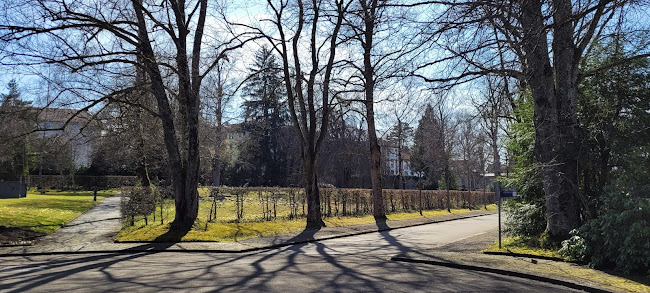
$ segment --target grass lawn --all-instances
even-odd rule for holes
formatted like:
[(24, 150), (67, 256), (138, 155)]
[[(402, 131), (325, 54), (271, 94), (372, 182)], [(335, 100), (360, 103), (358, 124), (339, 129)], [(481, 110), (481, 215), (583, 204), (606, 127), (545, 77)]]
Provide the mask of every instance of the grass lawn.
[(9, 228), (13, 228), (47, 234), (53, 231), (95, 205), (106, 197), (115, 194), (117, 190), (106, 190), (98, 191), (97, 202), (93, 201), (93, 191), (49, 191), (44, 194), (39, 193), (34, 190), (30, 190), (25, 198), (5, 199), (0, 199), (0, 225)]
[[(234, 221), (234, 217), (227, 213), (223, 218), (219, 217), (217, 221), (207, 222), (211, 203), (202, 202), (199, 209), (199, 215), (193, 229), (183, 237), (181, 241), (209, 241), (226, 242), (239, 241), (250, 238), (270, 236), (303, 231), (305, 224), (305, 218), (291, 219), (282, 217), (272, 221), (260, 221), (261, 215), (257, 215), (257, 219), (249, 213), (249, 217), (239, 222)], [(171, 215), (172, 218), (166, 217), (163, 225), (159, 219), (152, 224), (153, 217), (149, 216), (149, 225), (145, 225), (144, 219), (136, 221), (134, 226), (125, 226), (118, 234), (117, 241), (152, 241), (169, 231), (169, 222), (173, 221), (173, 206), (169, 203), (163, 211), (163, 215)], [(363, 216), (329, 217), (324, 220), (328, 227), (336, 227), (376, 223), (372, 215)], [(399, 220), (414, 219), (424, 217), (432, 217), (449, 214), (446, 210), (435, 210), (431, 211), (423, 211), (422, 217), (418, 212), (400, 213), (387, 214), (388, 220)], [(471, 212), (467, 209), (451, 209), (452, 214)], [(488, 210), (496, 210), (496, 205), (487, 205)], [(248, 211), (255, 210), (252, 205)], [(218, 215), (224, 211), (217, 211)]]
[[(650, 276), (635, 276), (623, 275), (613, 272), (608, 272), (590, 268), (589, 266), (566, 262), (558, 261), (550, 261), (538, 266), (526, 265), (525, 269), (530, 271), (535, 274), (543, 275), (559, 279), (567, 278), (571, 280), (577, 280), (581, 283), (594, 283), (603, 288), (609, 290), (616, 292), (650, 292)], [(502, 249), (498, 249), (498, 241), (485, 248), (484, 251), (495, 252), (508, 252), (526, 254), (533, 256), (539, 256), (563, 258), (557, 251), (544, 249), (539, 248), (535, 238), (515, 237), (507, 237), (502, 240)]]
[(517, 237), (506, 237), (502, 239), (502, 248), (499, 250), (498, 241), (485, 248), (484, 251), (489, 252), (498, 252), (509, 253), (526, 254), (534, 256), (541, 256), (548, 257), (563, 258), (557, 251), (553, 250), (538, 248), (539, 244), (534, 243), (538, 241), (537, 239), (515, 236)]

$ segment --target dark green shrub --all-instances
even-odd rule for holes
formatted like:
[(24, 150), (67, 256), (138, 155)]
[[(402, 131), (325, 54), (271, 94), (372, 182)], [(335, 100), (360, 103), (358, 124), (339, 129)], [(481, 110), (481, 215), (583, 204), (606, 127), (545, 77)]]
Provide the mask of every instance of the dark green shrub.
[(609, 186), (601, 199), (602, 205), (599, 210), (598, 217), (585, 223), (580, 230), (580, 235), (585, 238), (588, 248), (587, 252), (590, 257), (591, 264), (596, 267), (613, 267), (617, 270), (626, 273), (648, 273), (650, 268), (650, 198), (637, 197), (632, 193)]
[(646, 196), (650, 194), (650, 184), (645, 171), (632, 169), (618, 177), (613, 183), (605, 188), (603, 194), (599, 199), (598, 216), (594, 219), (587, 221), (580, 229), (579, 233), (587, 242), (587, 252), (590, 257), (591, 264), (596, 267), (612, 267), (619, 271), (626, 273), (648, 273), (650, 268), (650, 199)]
[(585, 239), (578, 235), (578, 231), (574, 229), (570, 233), (571, 237), (569, 239), (562, 241), (561, 246), (562, 244), (561, 250), (560, 248), (559, 253), (563, 256), (569, 261), (577, 261), (581, 262), (585, 260), (587, 252), (587, 245)]

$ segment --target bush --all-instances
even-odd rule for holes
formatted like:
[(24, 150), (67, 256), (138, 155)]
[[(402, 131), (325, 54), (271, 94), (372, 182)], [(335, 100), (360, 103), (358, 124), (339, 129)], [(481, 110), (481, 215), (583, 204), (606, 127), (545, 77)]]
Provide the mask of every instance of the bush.
[(135, 216), (144, 216), (146, 225), (148, 222), (147, 216), (151, 214), (155, 211), (157, 198), (159, 197), (159, 192), (157, 188), (153, 187), (124, 187), (121, 189), (122, 195), (120, 207), (123, 219), (129, 219), (131, 225), (133, 225)]
[(578, 231), (574, 229), (570, 233), (571, 237), (568, 239), (561, 242), (562, 246), (559, 253), (569, 261), (577, 261), (581, 262), (585, 260), (587, 251), (587, 245), (585, 239), (584, 239), (578, 235)]
[(543, 233), (546, 227), (546, 213), (543, 204), (537, 203), (525, 203), (521, 202), (516, 199), (506, 201), (504, 205), (507, 216), (504, 225), (504, 231), (517, 236), (536, 237)]
[(597, 218), (589, 221), (582, 226), (579, 233), (586, 240), (591, 263), (594, 267), (613, 267), (617, 270), (626, 273), (647, 273), (650, 268), (650, 198), (630, 198), (619, 192), (619, 194), (609, 193), (603, 201), (604, 205)]
[(532, 97), (529, 92), (524, 92), (514, 101), (517, 105), (513, 113), (517, 121), (508, 126), (509, 136), (506, 142), (506, 147), (513, 160), (513, 171), (508, 178), (498, 178), (507, 187), (517, 189), (518, 198), (507, 200), (504, 205), (506, 213), (505, 230), (513, 236), (519, 236), (539, 238), (540, 247), (549, 248), (555, 246), (544, 232), (546, 228), (546, 219), (545, 196), (541, 173), (541, 167), (535, 155), (535, 130), (533, 120), (534, 113)]

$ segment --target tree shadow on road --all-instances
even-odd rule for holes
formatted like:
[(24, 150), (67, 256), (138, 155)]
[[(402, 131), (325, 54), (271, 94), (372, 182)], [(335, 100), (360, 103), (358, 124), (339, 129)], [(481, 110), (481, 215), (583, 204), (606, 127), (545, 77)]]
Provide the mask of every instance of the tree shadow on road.
[[(233, 291), (284, 292), (301, 290), (305, 292), (376, 292), (401, 290), (405, 292), (432, 291), (477, 291), (485, 289), (484, 280), (490, 281), (489, 289), (495, 289), (497, 284), (524, 286), (530, 281), (509, 278), (500, 276), (425, 265), (390, 261), (383, 252), (394, 246), (405, 252), (409, 250), (383, 227), (381, 234), (387, 241), (379, 241), (365, 247), (355, 242), (349, 242), (354, 247), (323, 241), (308, 244), (303, 241), (313, 239), (317, 230), (305, 230), (291, 239), (304, 242), (300, 244), (250, 253), (233, 254), (201, 253), (192, 258), (189, 253), (147, 252), (152, 247), (174, 245), (170, 243), (151, 243), (134, 247), (139, 251), (83, 256), (74, 258), (54, 256), (45, 258), (24, 257), (26, 261), (16, 266), (11, 266), (0, 272), (2, 279), (0, 290), (10, 292), (36, 291), (65, 286), (66, 290), (89, 291), (89, 285), (96, 291), (147, 291), (160, 290), (199, 291), (212, 290), (216, 292)], [(382, 226), (387, 223), (377, 223)]]
[(386, 222), (385, 218), (384, 220), (376, 220), (376, 224), (378, 229), (378, 231), (383, 238), (392, 246), (398, 248), (401, 254), (407, 253), (411, 251), (411, 248), (405, 246), (401, 243), (393, 236), (390, 233), (391, 229)]
[(310, 242), (314, 241), (315, 239), (314, 237), (317, 232), (320, 231), (320, 228), (315, 229), (313, 228), (305, 228), (302, 232), (288, 240), (285, 242), (289, 243)]

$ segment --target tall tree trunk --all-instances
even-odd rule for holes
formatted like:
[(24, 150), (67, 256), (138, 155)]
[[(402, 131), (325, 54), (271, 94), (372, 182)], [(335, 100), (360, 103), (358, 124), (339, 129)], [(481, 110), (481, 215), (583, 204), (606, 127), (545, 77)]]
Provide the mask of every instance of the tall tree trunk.
[(138, 161), (138, 165), (135, 171), (142, 187), (150, 187), (150, 180), (148, 172), (146, 155), (145, 148), (144, 129), (143, 125), (141, 109), (137, 108), (136, 111), (136, 121), (138, 129), (138, 140), (137, 147)]
[(385, 209), (382, 194), (382, 185), (381, 162), (381, 151), (376, 134), (376, 131), (374, 119), (374, 115), (372, 103), (367, 106), (367, 118), (369, 138), (370, 148), (370, 158), (372, 194), (373, 208), (373, 215), (376, 220), (385, 220), (386, 218)]
[(363, 72), (365, 82), (364, 86), (366, 114), (369, 138), (371, 163), (370, 165), (371, 171), (372, 197), (373, 203), (373, 215), (376, 220), (386, 220), (385, 210), (382, 193), (381, 152), (377, 137), (376, 130), (374, 112), (374, 87), (375, 89), (374, 69), (372, 63), (372, 51), (373, 45), (374, 29), (376, 18), (377, 1), (370, 0), (370, 1), (361, 0), (360, 2), (363, 8), (365, 28), (363, 32), (364, 65)]
[(444, 182), (445, 180), (445, 186), (447, 202), (447, 209), (450, 214), (451, 212), (451, 208), (450, 189), (450, 178), (449, 174), (450, 170), (448, 161), (445, 158), (445, 165), (444, 169), (445, 177)]
[[(185, 50), (188, 31), (183, 23), (184, 15), (175, 15), (179, 24), (178, 48), (182, 48), (177, 52), (179, 95), (180, 104), (185, 104), (185, 112), (180, 122), (183, 126), (185, 136), (181, 138), (184, 148), (182, 155), (176, 136), (176, 129), (174, 119), (174, 115), (165, 90), (165, 85), (160, 71), (156, 62), (156, 56), (151, 45), (148, 33), (141, 0), (132, 0), (138, 26), (139, 47), (138, 49), (144, 61), (145, 70), (151, 81), (150, 89), (157, 103), (158, 113), (163, 125), (163, 137), (168, 156), (172, 189), (174, 193), (176, 211), (172, 229), (185, 229), (191, 227), (198, 215), (198, 193), (197, 189), (199, 164), (198, 147), (198, 89), (192, 89), (189, 69)], [(204, 11), (203, 4), (200, 11), (203, 15)], [(193, 86), (199, 87), (198, 83)]]
[(221, 177), (221, 165), (220, 156), (218, 152), (216, 152), (212, 160), (212, 186), (213, 186), (217, 187), (221, 185), (220, 181)]
[(307, 199), (307, 220), (306, 229), (319, 229), (326, 226), (322, 218), (322, 214), (320, 206), (320, 196), (318, 184), (316, 162), (312, 156), (308, 155), (308, 157), (303, 159), (308, 163), (304, 165), (305, 177), (305, 188)]
[(402, 168), (402, 122), (398, 117), (397, 122), (397, 179), (398, 189), (403, 189), (405, 188), (402, 183), (402, 172), (404, 171)]
[[(142, 110), (140, 107), (136, 107), (135, 111), (136, 111), (135, 115), (138, 133), (137, 142), (138, 165), (135, 171), (141, 186), (146, 187), (150, 187), (150, 180), (148, 172), (145, 148), (144, 129), (143, 123)], [(145, 84), (145, 74), (142, 67), (136, 67), (136, 80), (135, 82), (137, 87), (143, 87)], [(143, 89), (138, 89), (138, 103), (145, 103), (147, 99), (147, 92)], [(142, 64), (142, 58), (138, 58), (138, 64)]]
[[(282, 23), (282, 12), (285, 4), (281, 4), (282, 9), (276, 11), (276, 23), (279, 35), (283, 70), (291, 120), (300, 143), (300, 150), (304, 174), (305, 193), (308, 199), (307, 229), (322, 227), (326, 225), (322, 220), (317, 175), (318, 158), (323, 142), (327, 135), (330, 111), (330, 85), (331, 75), (335, 60), (336, 50), (338, 43), (338, 33), (348, 6), (344, 6), (342, 1), (335, 1), (336, 13), (335, 24), (332, 33), (329, 37), (329, 55), (325, 65), (322, 86), (320, 107), (317, 111), (314, 88), (319, 70), (319, 59), (317, 55), (320, 47), (317, 43), (318, 23), (320, 15), (320, 1), (312, 0), (309, 8), (311, 15), (310, 19), (305, 19), (305, 6), (302, 1), (298, 0), (297, 6), (298, 10), (297, 28), (290, 42), (292, 47), (294, 66), (289, 66), (290, 55), (287, 45), (288, 41)], [(303, 27), (307, 20), (310, 27), (310, 47), (312, 68), (306, 81), (301, 68), (299, 45)], [(302, 84), (307, 83), (305, 92)], [(320, 119), (316, 118), (320, 114)]]
[(566, 238), (571, 230), (580, 226), (577, 175), (577, 116), (576, 112), (577, 94), (577, 73), (579, 57), (573, 44), (573, 25), (571, 19), (572, 8), (570, 1), (554, 1), (553, 66), (550, 59), (541, 2), (535, 1), (522, 1), (522, 11), (521, 20), (524, 37), (523, 47), (526, 52), (526, 58), (528, 79), (534, 103), (534, 121), (536, 133), (536, 152), (541, 163), (547, 211), (547, 234), (556, 239)]
[(221, 73), (218, 68), (218, 77), (217, 99), (217, 103), (215, 111), (215, 115), (217, 126), (215, 132), (215, 152), (214, 156), (212, 160), (212, 186), (220, 186), (221, 172), (221, 149), (223, 141), (223, 126), (222, 122), (223, 116), (223, 90), (221, 78)]

